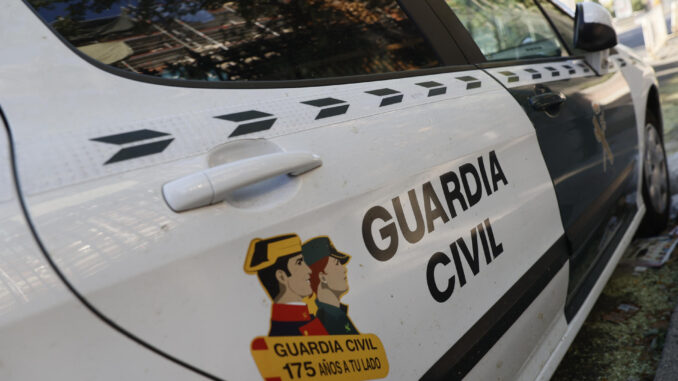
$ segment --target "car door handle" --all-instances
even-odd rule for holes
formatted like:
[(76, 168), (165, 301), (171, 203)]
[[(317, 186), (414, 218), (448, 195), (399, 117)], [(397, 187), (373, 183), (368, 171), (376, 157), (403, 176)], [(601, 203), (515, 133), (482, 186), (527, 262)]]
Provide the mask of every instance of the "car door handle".
[(176, 212), (180, 212), (213, 204), (223, 201), (229, 193), (240, 188), (277, 176), (287, 174), (295, 177), (323, 165), (319, 156), (308, 152), (280, 152), (246, 159), (224, 164), (195, 173), (172, 181), (165, 184), (162, 189), (163, 195), (170, 208)]
[(542, 94), (535, 95), (529, 98), (529, 103), (535, 110), (540, 111), (545, 111), (551, 108), (559, 105), (566, 101), (566, 97), (564, 94), (560, 93), (547, 92)]

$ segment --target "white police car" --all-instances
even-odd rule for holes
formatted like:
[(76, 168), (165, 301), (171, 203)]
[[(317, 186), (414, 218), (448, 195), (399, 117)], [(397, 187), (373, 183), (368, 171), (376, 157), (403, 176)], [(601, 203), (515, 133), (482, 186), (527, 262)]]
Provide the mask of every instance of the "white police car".
[(595, 3), (579, 3), (575, 13), (553, 0), (466, 1), (462, 0), (323, 0), (159, 1), (13, 0), (0, 3), (0, 104), (4, 126), (0, 141), (0, 379), (308, 380), (425, 379), (549, 379), (636, 230), (658, 231), (667, 224), (668, 185), (657, 84), (653, 70), (617, 44), (609, 13)]

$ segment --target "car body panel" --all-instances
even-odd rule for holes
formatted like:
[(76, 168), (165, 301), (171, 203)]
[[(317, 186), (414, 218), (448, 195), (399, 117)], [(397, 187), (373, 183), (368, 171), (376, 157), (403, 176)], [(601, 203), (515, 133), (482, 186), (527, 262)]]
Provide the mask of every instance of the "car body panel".
[[(630, 225), (615, 249), (606, 265), (577, 312), (568, 323), (567, 331), (562, 337), (551, 357), (544, 363), (536, 380), (547, 380), (551, 378), (590, 312), (624, 252), (630, 243), (645, 213), (646, 208), (641, 195), (641, 181), (639, 180), (637, 186), (637, 201), (638, 209)], [(650, 89), (659, 87), (652, 67), (643, 62), (628, 48), (620, 44), (614, 48), (622, 58), (631, 64), (619, 68), (631, 89), (631, 94), (636, 118), (638, 137), (639, 153), (645, 150), (644, 134), (645, 116), (647, 111)], [(641, 174), (644, 156), (640, 154), (638, 162), (638, 172)]]
[[(147, 363), (153, 379), (200, 377), (181, 365), (183, 361), (217, 379), (255, 379), (260, 375), (250, 350), (255, 338), (265, 336), (270, 326), (271, 301), (255, 276), (242, 271), (251, 240), (295, 232), (304, 240), (327, 234), (339, 250), (353, 256), (347, 267), (350, 290), (343, 298), (360, 333), (378, 336), (388, 359), (388, 380), (443, 376), (473, 379), (549, 379), (638, 226), (645, 209), (637, 192), (635, 215), (579, 310), (568, 322), (563, 310), (572, 271), (562, 248), (565, 237), (557, 196), (532, 122), (507, 89), (515, 84), (499, 69), (459, 67), (363, 82), (265, 89), (189, 88), (132, 80), (100, 69), (73, 52), (21, 2), (0, 4), (0, 25), (13, 25), (14, 37), (0, 42), (0, 101), (13, 133), (19, 184), (37, 240), (89, 311), (70, 295), (50, 267), (43, 274), (56, 291), (18, 308), (19, 289), (6, 290), (7, 316), (0, 326), (14, 340), (28, 340), (41, 357), (51, 353), (30, 335), (30, 327), (40, 323), (43, 335), (64, 344), (55, 362), (81, 355), (97, 367), (72, 369), (71, 377), (88, 379), (101, 364), (113, 365), (109, 358), (128, 359), (133, 365), (100, 377), (137, 379)], [(162, 188), (165, 183), (209, 168), (265, 154), (284, 152), (317, 153), (324, 165), (297, 177), (280, 176), (231, 195), (225, 202), (181, 213), (172, 212), (163, 199)], [(425, 218), (417, 225), (410, 197), (416, 196), (419, 212), (436, 209), (430, 194), (436, 195), (447, 217), (451, 216), (440, 176), (470, 166), (487, 169), (491, 182), (483, 187), (478, 203), (466, 209), (456, 200), (456, 218)], [(651, 68), (639, 64), (620, 49), (627, 66), (613, 66), (613, 76), (621, 73), (631, 89), (640, 149), (648, 89), (656, 83)], [(461, 239), (469, 243), (487, 220), (502, 252), (486, 258), (478, 243), (478, 271), (454, 257), (451, 245)], [(390, 222), (396, 227), (396, 197), (404, 209), (405, 225), (425, 229), (421, 238), (407, 238), (397, 226), (398, 248), (391, 258), (375, 256), (366, 241), (370, 233), (381, 250), (392, 243), (394, 236), (377, 239)], [(7, 377), (35, 376), (39, 370), (29, 369), (23, 353), (19, 352), (7, 356), (19, 372)], [(74, 331), (55, 332), (70, 321), (82, 324), (91, 342), (66, 341)], [(22, 222), (20, 243), (31, 246), (31, 266), (47, 266)], [(580, 69), (585, 56), (562, 61), (578, 69), (562, 72), (562, 78), (574, 81), (592, 75)], [(388, 211), (390, 220), (365, 218), (374, 207)], [(511, 71), (532, 68), (549, 73), (544, 62), (509, 67)], [(492, 159), (499, 163), (507, 181), (492, 175)], [(436, 302), (432, 289), (442, 292), (452, 284), (455, 290)], [(520, 76), (518, 85), (534, 85), (531, 78)], [(20, 211), (13, 197), (12, 222)], [(462, 287), (458, 265), (467, 274)], [(69, 370), (62, 364), (57, 369), (66, 377)], [(110, 328), (94, 314), (111, 321)]]
[(1, 221), (0, 238), (3, 243), (3, 249), (0, 253), (0, 275), (3, 280), (0, 284), (0, 326), (6, 326), (29, 317), (64, 302), (69, 299), (67, 294), (52, 291), (62, 288), (60, 281), (45, 263), (37, 245), (34, 240), (17, 196), (14, 180), (9, 139), (4, 124), (0, 118), (0, 223)]
[(45, 378), (47, 374), (54, 379), (166, 379), (201, 380), (205, 378), (150, 351), (116, 331), (86, 308), (66, 287), (45, 257), (35, 240), (27, 223), (15, 185), (12, 166), (12, 159), (6, 127), (0, 118), (0, 227), (0, 240), (4, 243), (0, 255), (0, 334), (3, 338), (3, 343), (0, 347), (0, 380), (25, 380)]
[(544, 363), (538, 364), (541, 368), (535, 380), (549, 380), (555, 372), (560, 362), (569, 348), (605, 286), (615, 269), (617, 264), (631, 242), (645, 212), (645, 206), (640, 200), (641, 204), (632, 221), (628, 229), (624, 234), (618, 245), (578, 311), (568, 323), (566, 332), (558, 341), (555, 349)]
[[(620, 69), (627, 65), (627, 61), (616, 55), (609, 58), (610, 67), (598, 75), (581, 60), (555, 61), (539, 64), (541, 72), (530, 66), (489, 68), (493, 76), (507, 81), (506, 73), (517, 73), (512, 82), (505, 82), (509, 90), (523, 107), (537, 130), (540, 146), (550, 172), (559, 202), (561, 218), (572, 250), (570, 264), (570, 277), (566, 315), (569, 320), (574, 315), (635, 213), (638, 178), (638, 151), (636, 121), (629, 87)], [(549, 111), (534, 110), (529, 102), (540, 93), (561, 94), (566, 97), (563, 103)], [(574, 76), (561, 78), (562, 72), (575, 72)], [(582, 76), (576, 77), (576, 71), (582, 72)], [(518, 76), (528, 77), (521, 81)]]
[(502, 379), (510, 380), (515, 379), (534, 379), (546, 361), (554, 351), (560, 339), (567, 329), (567, 324), (562, 313), (562, 306), (565, 301), (569, 267), (567, 265), (562, 267), (549, 284), (511, 327), (511, 332), (503, 336), (483, 358), (483, 366), (475, 366), (465, 379), (473, 380)]
[[(249, 353), (249, 342), (267, 330), (271, 304), (255, 278), (241, 271), (250, 239), (292, 232), (306, 238), (329, 234), (336, 246), (354, 256), (349, 269), (351, 315), (360, 330), (376, 334), (384, 342), (393, 378), (421, 376), (435, 359), (430, 353), (443, 353), (534, 263), (562, 234), (555, 197), (530, 124), (520, 108), (497, 82), (478, 70), (337, 86), (268, 90), (263, 98), (259, 91), (174, 88), (132, 81), (103, 72), (77, 57), (25, 10), (26, 35), (14, 44), (37, 44), (41, 49), (16, 51), (30, 62), (50, 58), (56, 75), (38, 78), (16, 66), (10, 73), (18, 79), (6, 84), (2, 92), (16, 94), (2, 103), (15, 134), (19, 174), (30, 216), (49, 255), (70, 282), (92, 305), (125, 329), (154, 346), (220, 377), (242, 379), (258, 373)], [(242, 144), (254, 144), (261, 138), (285, 151), (308, 151), (321, 155), (323, 166), (300, 177), (266, 185), (275, 190), (180, 214), (170, 211), (161, 195), (162, 184), (220, 161), (238, 124), (214, 117), (255, 109), (276, 116), (274, 128), (237, 139)], [(384, 263), (371, 258), (362, 241), (361, 223), (365, 212), (376, 204), (390, 209), (391, 199), (399, 196), (405, 206), (410, 188), (421, 198), (421, 185), (431, 181), (436, 193), (441, 194), (439, 176), (482, 157), (489, 171), (490, 153), (496, 154), (508, 181), (494, 185), (499, 188), (463, 213), (460, 208), (453, 224), (435, 225), (435, 230), (415, 245), (401, 240), (398, 256)], [(431, 296), (426, 284), (426, 263), (434, 252), (448, 250), (453, 239), (466, 236), (487, 218), (506, 252), (455, 292), (452, 303), (437, 303)], [(174, 138), (165, 151), (154, 155), (106, 164), (119, 151), (130, 146), (107, 143), (106, 137), (142, 130), (160, 131)], [(300, 102), (331, 97), (350, 104), (346, 114), (324, 122), (316, 108)], [(380, 108), (380, 98), (365, 91), (390, 87), (403, 93), (402, 103)], [(456, 324), (443, 335), (434, 327), (445, 324), (435, 316), (451, 316)], [(439, 265), (435, 276), (441, 288), (453, 269)], [(484, 112), (487, 104), (514, 122), (509, 124)], [(398, 280), (410, 271), (421, 275), (410, 284)], [(420, 345), (430, 350), (412, 359), (412, 349)], [(169, 139), (160, 134), (143, 141), (143, 145)], [(478, 88), (459, 78), (471, 76), (482, 84)], [(405, 151), (417, 160), (398, 160)], [(416, 84), (432, 82), (443, 85), (430, 88)], [(52, 108), (50, 114), (26, 111)], [(455, 308), (459, 304), (470, 305), (471, 310)], [(227, 341), (229, 349), (214, 350)], [(478, 292), (487, 295), (478, 305)], [(431, 310), (426, 316), (413, 312)], [(135, 94), (120, 99), (119, 93)], [(45, 139), (31, 139), (37, 133)]]
[[(566, 331), (562, 341), (554, 334), (539, 344), (521, 370), (517, 379), (531, 379), (539, 372), (539, 379), (547, 379), (552, 375), (594, 303), (636, 230), (645, 211), (640, 191), (642, 181), (637, 181), (636, 203), (638, 208), (630, 225), (621, 238), (617, 237), (603, 258), (604, 268), (596, 270), (601, 273), (591, 286), (589, 293), (584, 295), (585, 299), (575, 316), (570, 316), (571, 321), (568, 326), (565, 313), (555, 326), (565, 327)], [(621, 72), (630, 89), (637, 127), (638, 152), (644, 152), (644, 121), (648, 104), (648, 95), (651, 88), (657, 88), (657, 83), (651, 67), (644, 63), (627, 48), (620, 45), (611, 50), (610, 65), (606, 65), (604, 72)], [(507, 89), (524, 82), (526, 78), (521, 75), (520, 83), (508, 82), (515, 76), (500, 72), (512, 72), (516, 74), (524, 68), (542, 69), (546, 66), (554, 66), (553, 62), (547, 63), (548, 59), (540, 59), (508, 62), (486, 63), (485, 58), (476, 54), (471, 54), (475, 57), (471, 61), (485, 68), (490, 72), (494, 72), (495, 76)], [(464, 31), (455, 35), (455, 40), (464, 50), (475, 53), (479, 51), (470, 34)], [(607, 52), (602, 56), (596, 53), (587, 54), (570, 58), (563, 58), (562, 61), (573, 60), (582, 60), (593, 66), (603, 58), (607, 58)], [(449, 28), (463, 28), (460, 21), (454, 17), (446, 19)], [(572, 18), (575, 13), (558, 1), (552, 2)], [(444, 12), (447, 7), (442, 1), (431, 0), (432, 3), (438, 3), (439, 10)], [(636, 173), (642, 173), (642, 158), (638, 158)], [(524, 333), (517, 329), (506, 334), (519, 336)], [(493, 361), (483, 362), (487, 366), (492, 366)]]

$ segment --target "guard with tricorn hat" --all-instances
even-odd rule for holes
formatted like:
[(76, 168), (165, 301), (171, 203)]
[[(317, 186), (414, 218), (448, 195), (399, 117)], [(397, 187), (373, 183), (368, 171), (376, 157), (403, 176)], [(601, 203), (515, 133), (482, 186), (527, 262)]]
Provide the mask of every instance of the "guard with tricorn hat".
[(348, 314), (348, 306), (340, 302), (340, 298), (349, 291), (346, 264), (350, 260), (350, 256), (337, 250), (328, 236), (320, 236), (312, 239), (303, 244), (303, 256), (304, 260), (311, 270), (310, 285), (316, 296), (315, 302), (317, 307), (316, 315), (330, 334), (344, 335), (349, 334), (359, 334)]
[(312, 295), (310, 282), (311, 270), (303, 260), (301, 240), (296, 234), (286, 234), (264, 239), (257, 238), (251, 241), (247, 254), (244, 269), (246, 273), (252, 274), (256, 273), (262, 285), (273, 301), (269, 336), (328, 335), (327, 331), (318, 319), (311, 315), (303, 298)]

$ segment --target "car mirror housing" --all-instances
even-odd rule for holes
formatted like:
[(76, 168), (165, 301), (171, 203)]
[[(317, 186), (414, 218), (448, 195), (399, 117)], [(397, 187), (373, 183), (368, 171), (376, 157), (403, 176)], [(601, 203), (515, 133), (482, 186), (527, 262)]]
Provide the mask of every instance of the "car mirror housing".
[(598, 3), (588, 1), (577, 4), (575, 16), (574, 47), (591, 52), (596, 52), (611, 48), (617, 45), (617, 36), (612, 24), (612, 18), (608, 10)]

